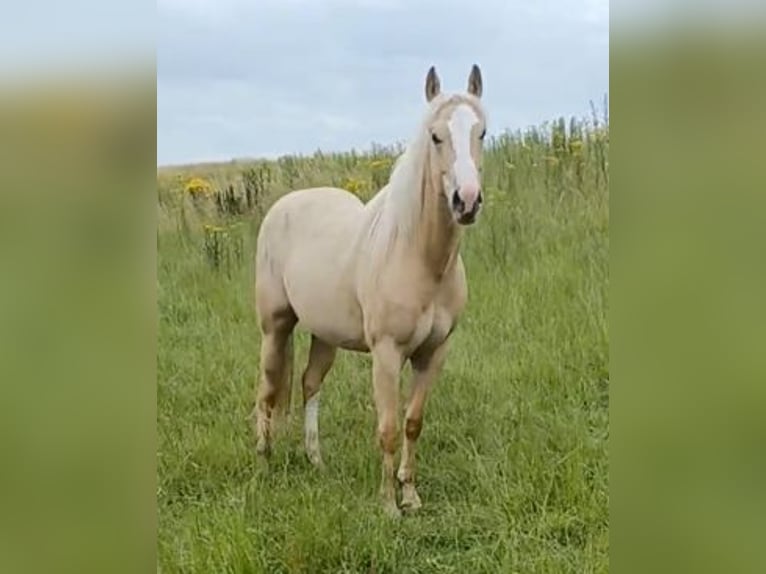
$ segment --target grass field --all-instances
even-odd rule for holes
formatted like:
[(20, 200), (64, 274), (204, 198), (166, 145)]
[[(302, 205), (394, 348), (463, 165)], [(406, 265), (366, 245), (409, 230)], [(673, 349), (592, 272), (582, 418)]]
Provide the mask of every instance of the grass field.
[[(252, 408), (258, 361), (259, 334), (252, 303), (252, 266), (254, 239), (261, 213), (279, 194), (298, 186), (339, 184), (367, 198), (386, 180), (393, 151), (389, 150), (201, 166), (159, 172), (158, 288), (159, 324), (158, 383), (158, 572), (331, 572), (580, 573), (608, 571), (608, 254), (609, 250), (608, 127), (591, 122), (555, 123), (521, 134), (505, 134), (488, 141), (483, 180), (488, 203), (478, 224), (467, 231), (462, 251), (469, 276), (469, 305), (454, 337), (445, 370), (430, 396), (418, 450), (418, 489), (425, 505), (418, 513), (393, 522), (380, 511), (377, 495), (380, 473), (368, 355), (341, 352), (323, 387), (319, 429), (327, 471), (320, 475), (307, 463), (302, 446), (300, 385), (294, 386), (293, 417), (276, 443), (271, 470), (257, 472), (247, 416)], [(308, 336), (297, 331), (296, 379), (305, 365)], [(197, 194), (187, 182), (195, 175), (210, 184)]]

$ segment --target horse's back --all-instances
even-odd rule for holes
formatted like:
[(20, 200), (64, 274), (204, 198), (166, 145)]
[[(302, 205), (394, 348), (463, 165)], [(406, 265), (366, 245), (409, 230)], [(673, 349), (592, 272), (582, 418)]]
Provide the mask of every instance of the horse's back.
[(273, 258), (315, 239), (321, 244), (331, 242), (338, 236), (346, 234), (358, 221), (357, 215), (361, 212), (364, 206), (360, 200), (345, 190), (329, 187), (316, 187), (289, 192), (278, 199), (267, 212), (260, 227), (258, 238), (259, 261), (261, 256)]
[(262, 227), (272, 225), (272, 221), (280, 217), (297, 222), (306, 223), (311, 226), (319, 219), (333, 218), (337, 220), (338, 215), (362, 210), (364, 205), (356, 196), (343, 189), (331, 187), (314, 187), (288, 192), (279, 198), (269, 209), (264, 218)]
[(343, 205), (348, 207), (352, 206), (360, 208), (364, 205), (360, 199), (351, 193), (343, 189), (334, 187), (316, 187), (301, 189), (289, 192), (281, 196), (272, 206), (269, 211), (292, 208), (298, 205), (304, 206), (316, 204), (327, 204), (333, 206), (338, 206)]

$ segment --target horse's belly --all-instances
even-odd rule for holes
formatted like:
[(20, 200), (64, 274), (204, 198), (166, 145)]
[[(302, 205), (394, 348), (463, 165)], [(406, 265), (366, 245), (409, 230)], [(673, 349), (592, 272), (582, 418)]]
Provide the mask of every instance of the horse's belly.
[(361, 313), (353, 294), (348, 287), (341, 282), (332, 280), (333, 274), (321, 275), (310, 278), (291, 277), (288, 273), (285, 279), (285, 285), (290, 303), (302, 327), (328, 344), (352, 350), (366, 350)]
[(346, 350), (363, 351), (369, 351), (365, 340), (361, 321), (357, 322), (351, 317), (331, 317), (324, 316), (320, 317), (315, 313), (311, 313), (304, 317), (299, 316), (300, 323), (316, 337), (329, 344)]

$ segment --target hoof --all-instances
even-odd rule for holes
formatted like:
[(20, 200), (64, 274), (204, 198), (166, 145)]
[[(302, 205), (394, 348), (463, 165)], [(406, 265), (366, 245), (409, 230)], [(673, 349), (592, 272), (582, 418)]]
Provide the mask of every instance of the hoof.
[(271, 457), (272, 451), (270, 443), (262, 439), (259, 439), (256, 444), (255, 449), (255, 453), (257, 458), (264, 459), (268, 459)]
[(319, 471), (325, 471), (326, 466), (321, 456), (317, 453), (307, 453), (307, 458), (312, 466)]
[(405, 483), (402, 487), (402, 497), (401, 506), (403, 511), (407, 513), (415, 512), (422, 507), (422, 502), (413, 484), (409, 484)]
[(255, 478), (264, 478), (268, 477), (271, 473), (271, 467), (269, 459), (265, 457), (261, 456), (256, 456), (253, 469)]
[(402, 517), (402, 511), (398, 507), (395, 501), (383, 501), (383, 509), (384, 513), (388, 518), (393, 519), (398, 519)]

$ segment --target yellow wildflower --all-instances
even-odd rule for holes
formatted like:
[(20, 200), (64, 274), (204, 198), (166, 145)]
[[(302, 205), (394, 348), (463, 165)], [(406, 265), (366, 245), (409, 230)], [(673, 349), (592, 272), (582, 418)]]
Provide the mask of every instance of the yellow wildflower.
[(370, 167), (373, 169), (383, 168), (387, 168), (391, 166), (391, 161), (388, 159), (378, 159), (370, 162)]
[(343, 184), (343, 188), (355, 195), (359, 195), (360, 192), (364, 190), (365, 186), (365, 182), (354, 178), (348, 178), (346, 182)]
[(213, 191), (212, 185), (207, 181), (201, 178), (196, 177), (189, 180), (184, 187), (185, 192), (193, 196), (210, 195)]

